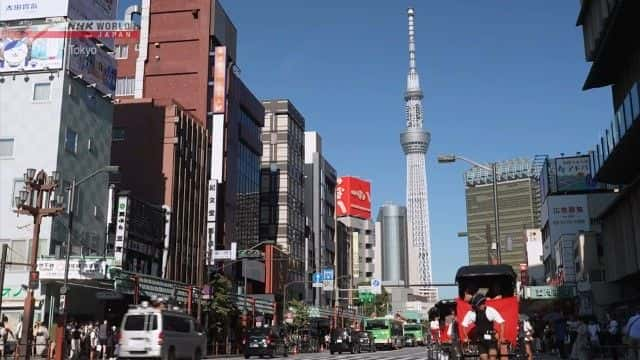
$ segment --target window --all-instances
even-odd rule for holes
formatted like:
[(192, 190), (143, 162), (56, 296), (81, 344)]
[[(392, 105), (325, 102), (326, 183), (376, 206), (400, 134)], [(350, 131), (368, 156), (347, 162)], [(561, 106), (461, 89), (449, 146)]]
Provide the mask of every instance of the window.
[(77, 149), (78, 135), (73, 129), (69, 128), (66, 129), (65, 138), (65, 150), (75, 154), (77, 153)]
[(112, 129), (112, 141), (121, 141), (125, 140), (125, 130), (124, 128), (116, 127)]
[(3, 139), (0, 139), (0, 158), (9, 158), (13, 157), (14, 145), (14, 139), (12, 138), (7, 138)]
[(128, 57), (128, 45), (115, 45), (115, 58), (118, 59), (127, 59)]
[(145, 323), (145, 315), (130, 315), (126, 317), (124, 325), (124, 330), (137, 331), (141, 331), (145, 329), (144, 327)]
[(190, 322), (188, 319), (176, 316), (168, 315), (163, 315), (163, 330), (167, 331), (180, 332), (190, 332)]
[(95, 146), (93, 138), (89, 138), (87, 144), (87, 148), (88, 152), (93, 153), (95, 152)]
[[(29, 241), (25, 240), (16, 240), (2, 239), (0, 242), (0, 246), (3, 244), (7, 244), (9, 248), (8, 247), (7, 260), (10, 262), (20, 263), (24, 263), (28, 262), (29, 255), (27, 246)], [(25, 271), (26, 267), (22, 265), (7, 265), (7, 270), (10, 271), (22, 272)]]
[[(632, 117), (635, 121), (640, 115), (640, 87), (637, 82), (631, 89), (631, 93), (632, 113)], [(630, 125), (631, 124), (627, 125), (629, 127)]]
[(134, 95), (135, 91), (135, 78), (131, 77), (123, 77), (117, 79), (116, 84), (116, 96), (130, 96)]
[(34, 83), (33, 101), (36, 102), (46, 102), (50, 101), (50, 97), (51, 83), (36, 83), (35, 85)]

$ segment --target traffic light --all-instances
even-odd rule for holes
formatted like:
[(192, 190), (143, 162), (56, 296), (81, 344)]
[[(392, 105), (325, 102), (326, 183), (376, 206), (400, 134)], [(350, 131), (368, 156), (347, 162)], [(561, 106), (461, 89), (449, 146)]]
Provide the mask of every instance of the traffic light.
[(29, 288), (33, 290), (37, 290), (39, 287), (39, 272), (37, 271), (31, 271), (29, 277)]

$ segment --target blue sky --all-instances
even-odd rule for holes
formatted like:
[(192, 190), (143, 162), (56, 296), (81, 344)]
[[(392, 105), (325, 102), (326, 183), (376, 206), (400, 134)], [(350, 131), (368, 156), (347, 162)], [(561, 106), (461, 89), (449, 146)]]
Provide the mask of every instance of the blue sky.
[[(322, 136), (325, 155), (341, 174), (360, 176), (372, 181), (375, 208), (387, 201), (405, 203), (405, 167), (398, 136), (405, 126), (403, 94), (408, 66), (406, 8), (413, 5), (416, 11), (417, 62), (424, 93), (425, 126), (433, 136), (427, 157), (434, 281), (451, 282), (457, 268), (467, 262), (466, 241), (455, 236), (466, 228), (463, 175), (465, 164), (437, 165), (436, 154), (455, 152), (482, 162), (543, 154), (555, 155), (590, 150), (612, 115), (609, 89), (580, 91), (590, 65), (585, 62), (581, 30), (575, 26), (580, 1), (533, 1), (507, 2), (500, 0), (470, 1), (331, 0), (319, 1), (282, 0), (221, 0), (238, 30), (238, 62), (245, 82), (260, 99), (289, 98), (306, 118), (307, 130), (317, 130)], [(440, 296), (453, 296), (454, 290), (442, 288)], [(122, 7), (134, 1), (122, 0)]]

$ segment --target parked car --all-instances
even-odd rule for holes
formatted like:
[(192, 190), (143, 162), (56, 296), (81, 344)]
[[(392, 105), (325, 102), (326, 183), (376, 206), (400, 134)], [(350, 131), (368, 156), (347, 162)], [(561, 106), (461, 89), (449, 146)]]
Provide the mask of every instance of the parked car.
[(358, 352), (365, 351), (371, 352), (375, 352), (376, 350), (375, 340), (372, 332), (362, 331), (355, 334), (356, 341), (358, 342)]
[(359, 346), (351, 330), (347, 328), (337, 328), (332, 330), (329, 348), (332, 355), (337, 352), (339, 355), (343, 352), (349, 352), (354, 355), (359, 350)]
[(243, 340), (244, 348), (244, 357), (247, 359), (253, 356), (268, 356), (273, 357), (277, 355), (288, 356), (288, 347), (286, 341), (286, 335), (283, 329), (276, 327), (260, 327), (258, 328), (253, 328), (248, 330)]
[(131, 307), (125, 315), (122, 321), (119, 343), (120, 347), (119, 358), (159, 358), (171, 360), (188, 358), (197, 360), (201, 358), (206, 348), (206, 336), (201, 330), (195, 319), (176, 308), (168, 309), (164, 306), (150, 306), (146, 301), (140, 305)]

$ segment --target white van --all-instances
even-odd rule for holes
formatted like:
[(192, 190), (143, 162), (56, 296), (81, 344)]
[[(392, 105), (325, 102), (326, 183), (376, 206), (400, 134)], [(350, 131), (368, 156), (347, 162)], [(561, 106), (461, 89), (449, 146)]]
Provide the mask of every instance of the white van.
[(179, 311), (151, 307), (146, 303), (136, 307), (130, 308), (124, 317), (121, 325), (119, 342), (120, 348), (118, 358), (157, 358), (169, 360), (180, 359), (189, 359), (200, 360), (206, 350), (206, 337), (195, 320), (191, 316)]

